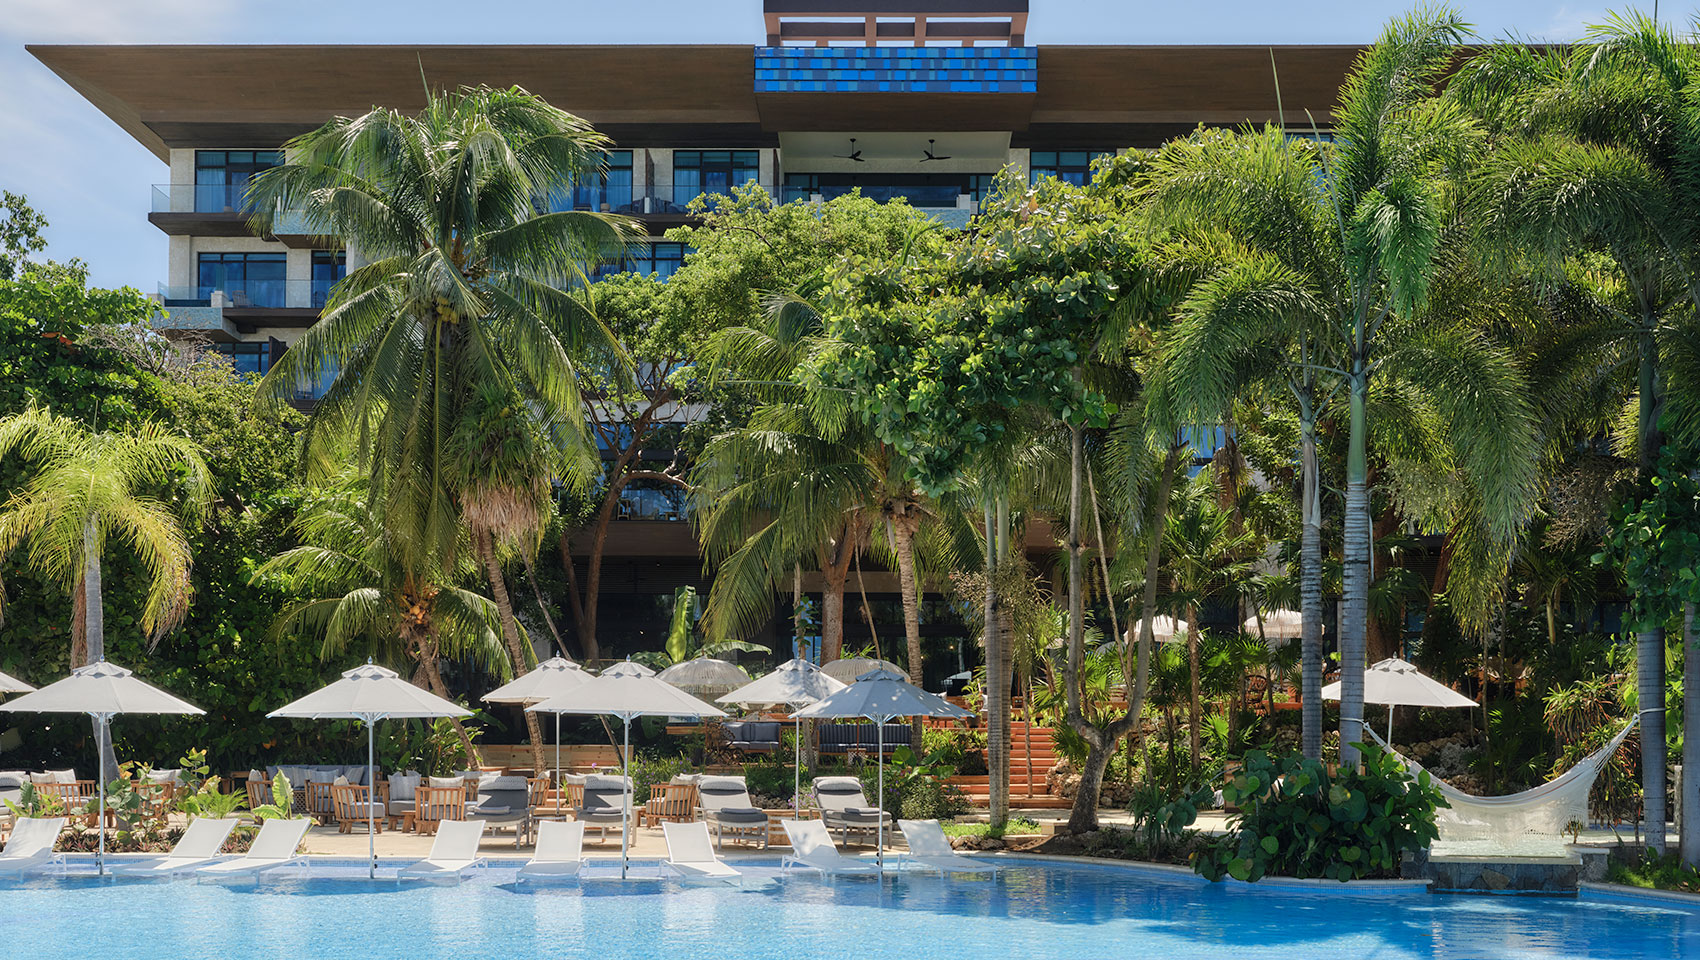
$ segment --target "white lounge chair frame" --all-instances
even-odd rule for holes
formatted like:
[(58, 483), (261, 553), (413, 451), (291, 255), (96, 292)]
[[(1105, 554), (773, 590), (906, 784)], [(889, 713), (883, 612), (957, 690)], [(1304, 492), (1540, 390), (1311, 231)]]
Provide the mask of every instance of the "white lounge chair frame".
[(680, 877), (686, 879), (723, 880), (742, 883), (744, 874), (721, 860), (716, 853), (706, 824), (702, 822), (675, 823), (663, 822), (662, 827), (668, 851), (666, 865)]
[(991, 873), (1000, 870), (1000, 866), (979, 861), (952, 848), (938, 820), (899, 820), (898, 824), (910, 849), (900, 858), (899, 865), (912, 864), (924, 869), (936, 870), (942, 875), (949, 872), (966, 873)]
[(25, 818), (16, 820), (5, 848), (0, 853), (0, 876), (19, 875), (36, 871), (48, 866), (65, 864), (65, 855), (52, 851), (57, 839), (67, 822), (67, 818)]
[(877, 864), (844, 856), (835, 845), (825, 824), (819, 820), (786, 821), (781, 823), (791, 844), (792, 852), (782, 859), (781, 869), (790, 870), (800, 866), (818, 871), (825, 875), (876, 875), (881, 872)]
[(444, 821), (439, 824), (438, 832), (427, 858), (398, 870), (397, 879), (460, 879), (466, 871), (484, 864), (485, 858), (476, 853), (488, 824), (481, 821)]
[(582, 849), (586, 824), (579, 821), (540, 821), (537, 825), (537, 838), (534, 856), (520, 868), (518, 875), (519, 880), (544, 880), (576, 877), (583, 865)]
[(203, 817), (192, 820), (169, 854), (163, 857), (112, 863), (109, 867), (112, 873), (120, 875), (153, 875), (166, 876), (197, 869), (221, 859), (221, 850), (239, 820), (235, 818), (216, 819)]
[(306, 863), (307, 859), (297, 851), (313, 821), (309, 818), (271, 819), (263, 821), (259, 833), (247, 853), (234, 859), (199, 867), (194, 871), (197, 877), (224, 877), (254, 875), (282, 867)]

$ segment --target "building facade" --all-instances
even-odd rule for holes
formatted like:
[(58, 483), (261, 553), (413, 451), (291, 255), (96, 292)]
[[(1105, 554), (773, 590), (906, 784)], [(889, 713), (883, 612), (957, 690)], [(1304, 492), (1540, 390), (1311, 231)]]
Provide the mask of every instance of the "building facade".
[[(357, 116), (376, 104), (408, 111), (423, 106), (421, 73), (433, 87), (518, 85), (591, 122), (617, 144), (604, 177), (547, 200), (551, 206), (628, 213), (646, 226), (651, 242), (624, 262), (599, 268), (671, 274), (689, 252), (661, 235), (686, 220), (691, 199), (751, 183), (783, 202), (826, 199), (853, 189), (879, 199), (902, 199), (951, 225), (965, 224), (1000, 169), (1083, 182), (1097, 156), (1158, 145), (1199, 125), (1263, 124), (1286, 117), (1327, 129), (1340, 86), (1360, 48), (1335, 46), (1030, 46), (1027, 0), (764, 0), (766, 35), (751, 45), (507, 46), (29, 46), (33, 54), (167, 164), (145, 216), (170, 239), (159, 286), (165, 332), (202, 336), (245, 372), (264, 373), (315, 320), (333, 284), (361, 258), (332, 239), (311, 237), (282, 210), (270, 236), (250, 233), (244, 188), (254, 175), (283, 161), (283, 143), (337, 115)], [(651, 597), (702, 577), (696, 548), (678, 505), (633, 501), (611, 546), (606, 590), (630, 600), (629, 624), (646, 620)], [(605, 637), (614, 650), (654, 648), (646, 638)], [(303, 404), (324, 392), (328, 378), (297, 386)], [(885, 575), (867, 578), (870, 593), (895, 594)]]

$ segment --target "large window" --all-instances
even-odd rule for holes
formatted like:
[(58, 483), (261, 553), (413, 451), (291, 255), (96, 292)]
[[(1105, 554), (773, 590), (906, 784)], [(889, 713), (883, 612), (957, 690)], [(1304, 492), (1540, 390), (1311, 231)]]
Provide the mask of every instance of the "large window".
[(832, 174), (786, 174), (781, 201), (807, 200), (813, 195), (819, 195), (827, 201), (859, 189), (863, 196), (879, 202), (901, 199), (906, 200), (911, 206), (933, 208), (956, 207), (959, 196), (972, 193), (974, 177), (960, 174)]
[(1033, 150), (1030, 157), (1030, 180), (1035, 183), (1046, 177), (1053, 177), (1078, 186), (1084, 186), (1090, 178), (1092, 161), (1114, 155), (1115, 150), (1073, 150), (1049, 151)]
[(682, 206), (700, 194), (730, 194), (733, 185), (759, 180), (759, 151), (674, 151), (674, 179), (673, 202)]
[(689, 248), (683, 243), (661, 241), (632, 246), (624, 260), (600, 265), (591, 272), (592, 282), (607, 276), (622, 273), (657, 274), (661, 280), (666, 280), (681, 266)]
[(195, 211), (200, 212), (236, 212), (247, 210), (246, 191), (252, 178), (260, 172), (281, 165), (284, 159), (281, 151), (254, 151), (198, 150), (195, 157)]
[(312, 305), (316, 308), (322, 308), (327, 301), (331, 288), (346, 275), (346, 253), (341, 251), (314, 251), (312, 255), (311, 268), (311, 293)]
[(200, 253), (198, 261), (198, 298), (210, 299), (214, 291), (222, 292), (226, 305), (238, 307), (259, 307), (278, 308), (286, 306), (286, 256), (282, 253)]
[(272, 358), (269, 342), (255, 342), (214, 343), (210, 345), (212, 351), (230, 357), (235, 374), (261, 376), (270, 369)]
[(556, 212), (575, 210), (630, 212), (633, 204), (633, 155), (630, 150), (609, 152), (606, 169), (600, 176), (593, 176), (585, 183), (572, 186), (550, 196), (540, 203), (540, 212)]

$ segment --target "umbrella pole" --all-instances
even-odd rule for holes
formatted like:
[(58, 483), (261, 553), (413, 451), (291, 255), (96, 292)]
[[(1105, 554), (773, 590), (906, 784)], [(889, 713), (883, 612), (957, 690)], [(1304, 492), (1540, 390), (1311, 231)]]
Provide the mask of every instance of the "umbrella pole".
[(375, 776), (374, 753), (374, 718), (368, 716), (366, 723), (368, 730), (368, 801), (366, 805), (368, 812), (369, 866), (369, 879), (375, 879), (376, 858), (375, 853), (375, 799), (377, 795)]
[(621, 863), (621, 880), (627, 879), (629, 839), (631, 824), (632, 791), (629, 775), (629, 737), (630, 717), (624, 717), (622, 761), (623, 801), (624, 805), (623, 816)]
[(884, 757), (883, 748), (883, 719), (874, 719), (877, 727), (876, 736), (878, 759), (878, 772), (877, 777), (879, 800), (879, 811), (876, 828), (876, 857), (877, 869), (883, 873), (883, 829), (884, 815), (883, 804), (885, 800), (883, 774)]
[(796, 751), (796, 758), (794, 768), (794, 820), (801, 821), (800, 784), (801, 752), (801, 718), (794, 718), (796, 729), (795, 745)]
[(1389, 749), (1392, 749), (1392, 744), (1393, 714), (1395, 706), (1389, 703), (1388, 708), (1387, 744)]
[[(98, 826), (97, 874), (104, 877), (105, 828), (106, 822), (105, 814), (106, 780), (104, 774), (104, 751), (97, 760), (99, 797)], [(101, 750), (105, 743), (110, 743), (110, 733), (109, 729), (110, 715), (103, 714), (98, 716), (101, 726), (101, 735), (97, 740), (97, 750)]]
[(561, 714), (557, 712), (555, 716), (555, 742), (554, 785), (556, 789), (561, 789), (562, 783), (560, 760), (560, 726)]

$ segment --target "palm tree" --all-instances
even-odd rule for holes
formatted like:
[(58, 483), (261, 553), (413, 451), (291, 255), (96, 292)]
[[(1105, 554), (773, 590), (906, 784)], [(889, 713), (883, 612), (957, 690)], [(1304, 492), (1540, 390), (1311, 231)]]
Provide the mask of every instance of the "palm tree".
[[(0, 420), (0, 461), (28, 464), (30, 480), (0, 508), (0, 560), (28, 542), (27, 566), (44, 577), (59, 581), (73, 594), (71, 666), (105, 659), (101, 558), (110, 537), (123, 543), (143, 563), (149, 587), (139, 622), (153, 644), (183, 621), (191, 601), (191, 552), (182, 525), (198, 523), (212, 498), (214, 485), (198, 444), (150, 421), (132, 433), (95, 432), (78, 422), (31, 403), (23, 412)], [(104, 782), (118, 778), (117, 765), (102, 725), (95, 724)], [(4, 613), (4, 589), (0, 586), (0, 614)]]
[(286, 145), (289, 162), (255, 178), (249, 192), (257, 231), (268, 232), (277, 210), (292, 211), (316, 234), (340, 237), (368, 261), (336, 285), (319, 321), (296, 342), (259, 385), (261, 402), (281, 402), (325, 372), (335, 372), (335, 381), (315, 408), (302, 440), (308, 458), (325, 455), (344, 438), (356, 437), (380, 520), (420, 533), (394, 549), (441, 555), (440, 565), (453, 569), (452, 553), (462, 540), (462, 504), (448, 447), (453, 428), (479, 384), (494, 385), (526, 403), (551, 430), (540, 439), (563, 456), (586, 444), (579, 381), (587, 373), (618, 375), (625, 354), (571, 286), (585, 282), (587, 266), (617, 256), (637, 230), (632, 221), (590, 211), (537, 212), (544, 199), (599, 171), (609, 142), (580, 120), (519, 89), (470, 88), (432, 95), (417, 117), (379, 108), (357, 118), (338, 118)]
[[(508, 651), (501, 640), (501, 617), (492, 601), (459, 585), (475, 575), (469, 552), (457, 552), (461, 564), (453, 571), (414, 566), (412, 552), (397, 545), (404, 537), (380, 522), (371, 507), (364, 479), (346, 479), (315, 492), (296, 518), (293, 528), (302, 543), (258, 565), (252, 579), (273, 581), (297, 598), (279, 612), (270, 629), (273, 637), (309, 636), (318, 639), (323, 659), (339, 657), (358, 644), (379, 661), (412, 665), (412, 682), (446, 699), (451, 698), (440, 669), (443, 659), (472, 661), (504, 681), (513, 675)], [(458, 719), (452, 720), (470, 765), (479, 762), (476, 747)]]
[(1431, 286), (1450, 256), (1448, 243), (1460, 232), (1450, 181), (1477, 137), (1462, 112), (1431, 99), (1466, 31), (1455, 12), (1441, 9), (1395, 20), (1358, 62), (1335, 111), (1336, 142), (1292, 150), (1283, 131), (1199, 133), (1157, 154), (1152, 204), (1168, 222), (1226, 230), (1239, 250), (1219, 269), (1223, 290), (1185, 305), (1175, 334), (1173, 390), (1219, 397), (1235, 383), (1234, 365), (1275, 360), (1313, 368), (1337, 383), (1347, 410), (1341, 644), (1343, 689), (1340, 707), (1343, 763), (1354, 763), (1361, 730), (1372, 545), (1369, 488), (1372, 384), (1392, 374), (1424, 386), (1446, 425), (1467, 501), (1462, 513), (1482, 547), (1474, 596), (1460, 596), (1462, 609), (1484, 622), (1504, 579), (1499, 576), (1530, 502), (1534, 476), (1534, 437), (1520, 376), (1507, 353), (1430, 300)]

